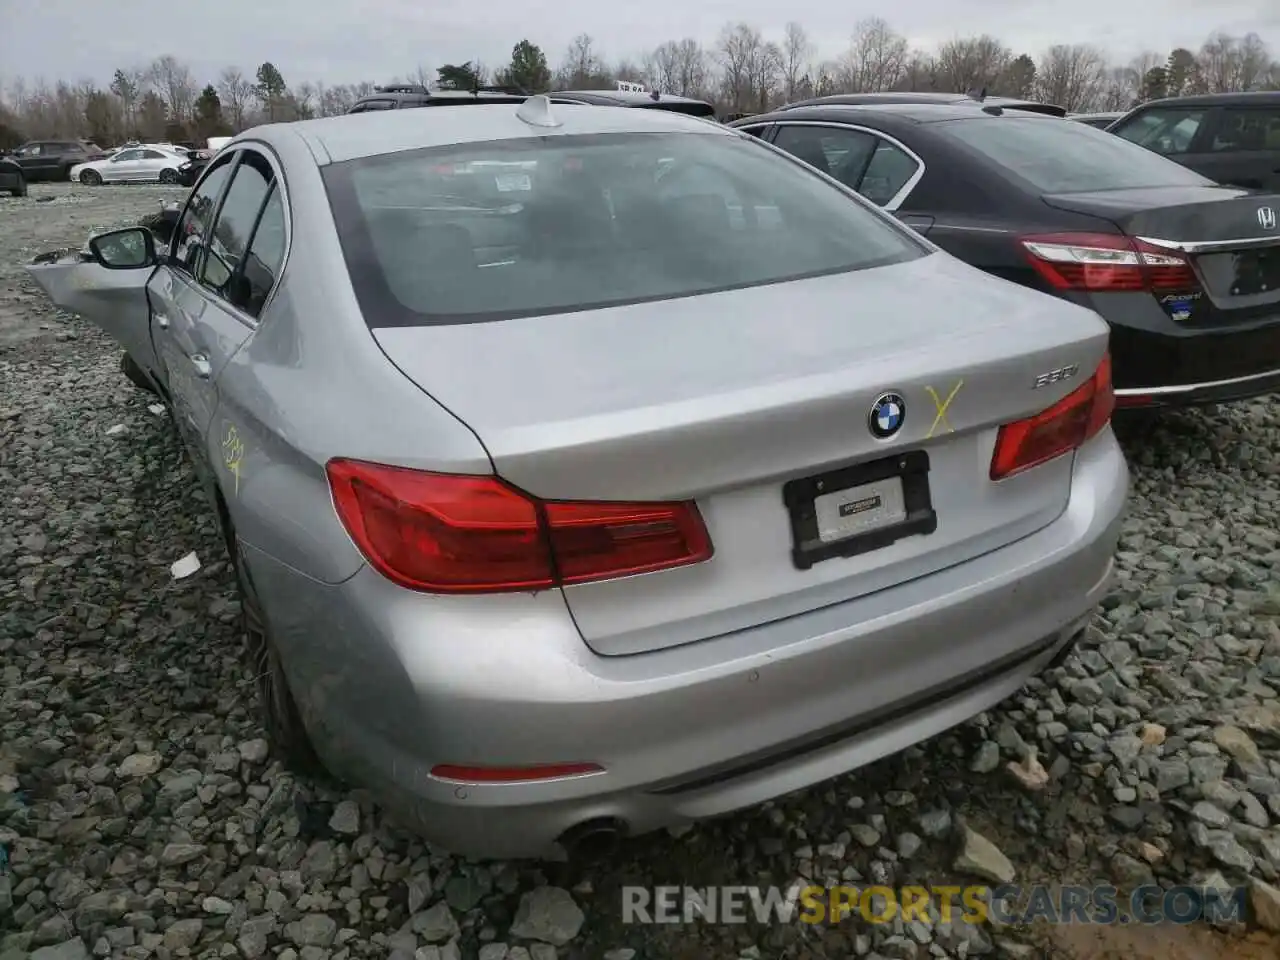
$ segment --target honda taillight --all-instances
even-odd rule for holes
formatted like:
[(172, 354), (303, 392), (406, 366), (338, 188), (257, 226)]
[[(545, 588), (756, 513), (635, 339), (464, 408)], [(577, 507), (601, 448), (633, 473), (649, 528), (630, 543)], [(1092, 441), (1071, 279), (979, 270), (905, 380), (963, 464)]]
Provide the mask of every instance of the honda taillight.
[(441, 474), (337, 458), (326, 466), (337, 513), (354, 542), (373, 566), (390, 579), (406, 587), (429, 592), (463, 593), (535, 590), (667, 569), (710, 559), (713, 549), (704, 524), (694, 502), (639, 503), (548, 501), (536, 499), (494, 477)]
[(1110, 358), (1108, 353), (1088, 381), (1049, 408), (1031, 417), (1000, 426), (990, 468), (991, 480), (1000, 480), (1024, 471), (1077, 449), (1103, 429), (1109, 421), (1115, 407)]
[(1158, 292), (1177, 292), (1197, 289), (1199, 284), (1189, 262), (1184, 256), (1126, 236), (1105, 234), (1063, 233), (1022, 237), (1021, 242), (1038, 274), (1056, 290), (1103, 292), (1145, 291)]

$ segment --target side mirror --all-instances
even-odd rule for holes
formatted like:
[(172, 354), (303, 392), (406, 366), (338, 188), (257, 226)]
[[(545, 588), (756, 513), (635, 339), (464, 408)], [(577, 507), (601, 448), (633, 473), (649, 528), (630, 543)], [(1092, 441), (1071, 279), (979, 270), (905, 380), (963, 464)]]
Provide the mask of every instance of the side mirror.
[(108, 269), (136, 269), (154, 266), (158, 262), (152, 233), (145, 228), (133, 227), (94, 236), (88, 243), (95, 262)]

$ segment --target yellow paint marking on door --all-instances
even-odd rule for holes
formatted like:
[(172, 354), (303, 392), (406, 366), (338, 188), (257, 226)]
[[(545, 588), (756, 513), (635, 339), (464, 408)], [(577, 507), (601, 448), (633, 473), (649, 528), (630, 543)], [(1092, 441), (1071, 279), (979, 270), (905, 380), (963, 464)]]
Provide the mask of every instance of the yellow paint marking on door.
[(225, 466), (234, 477), (234, 492), (238, 497), (238, 489), (241, 477), (244, 452), (244, 444), (234, 425), (228, 424), (222, 442), (222, 448)]

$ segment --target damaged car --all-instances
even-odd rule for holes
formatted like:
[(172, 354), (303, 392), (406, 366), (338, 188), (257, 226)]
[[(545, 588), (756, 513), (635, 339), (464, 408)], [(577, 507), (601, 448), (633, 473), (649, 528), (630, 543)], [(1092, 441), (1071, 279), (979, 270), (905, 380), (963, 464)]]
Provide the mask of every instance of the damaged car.
[(368, 788), (391, 814), (443, 849), (480, 858), (569, 857), (610, 851), (622, 838), (747, 807), (866, 765), (990, 708), (1069, 654), (1108, 588), (1129, 479), (1114, 433), (1107, 324), (1084, 307), (991, 277), (955, 259), (848, 188), (750, 135), (672, 111), (583, 109), (536, 96), (519, 103), (363, 114), (257, 127), (220, 152), (185, 202), (166, 248), (146, 226), (92, 237), (88, 256), (27, 267), (55, 304), (93, 321), (128, 349), (170, 408), (235, 566), (249, 663), (270, 742), (284, 762)]

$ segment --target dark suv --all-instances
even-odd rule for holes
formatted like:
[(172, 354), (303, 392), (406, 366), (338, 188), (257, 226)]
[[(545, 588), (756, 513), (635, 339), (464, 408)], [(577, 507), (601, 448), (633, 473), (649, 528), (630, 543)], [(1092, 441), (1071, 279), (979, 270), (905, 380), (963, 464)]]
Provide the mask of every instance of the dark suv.
[(375, 88), (375, 93), (358, 100), (346, 113), (351, 114), (385, 110), (474, 103), (521, 103), (527, 96), (514, 88), (494, 87), (482, 87), (472, 90), (433, 90), (419, 84), (398, 84)]
[(78, 164), (104, 158), (107, 154), (99, 147), (90, 141), (56, 140), (27, 142), (11, 153), (9, 158), (19, 163), (26, 181), (45, 180), (70, 180), (70, 169)]
[(1280, 91), (1189, 96), (1151, 101), (1134, 109), (1106, 129), (1112, 133), (1167, 157), (1221, 184), (1280, 192)]

